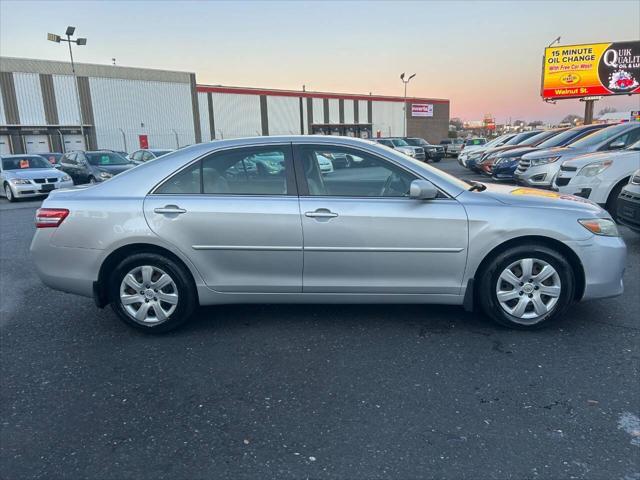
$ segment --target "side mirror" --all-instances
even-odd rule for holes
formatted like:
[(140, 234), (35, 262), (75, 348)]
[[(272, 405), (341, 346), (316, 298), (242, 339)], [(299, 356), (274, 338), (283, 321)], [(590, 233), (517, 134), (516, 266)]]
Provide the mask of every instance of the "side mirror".
[(438, 196), (438, 191), (436, 187), (430, 182), (426, 180), (413, 180), (410, 185), (409, 197), (413, 199), (420, 200), (429, 200), (434, 199)]

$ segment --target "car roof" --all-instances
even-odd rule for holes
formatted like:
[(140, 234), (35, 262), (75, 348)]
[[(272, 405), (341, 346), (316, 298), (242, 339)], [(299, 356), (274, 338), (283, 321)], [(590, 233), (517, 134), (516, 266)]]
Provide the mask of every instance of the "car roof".
[(39, 157), (44, 159), (45, 158), (41, 156), (45, 154), (33, 154), (29, 153), (31, 154), (16, 154), (4, 155), (0, 155), (0, 158), (5, 159), (20, 158), (35, 157)]

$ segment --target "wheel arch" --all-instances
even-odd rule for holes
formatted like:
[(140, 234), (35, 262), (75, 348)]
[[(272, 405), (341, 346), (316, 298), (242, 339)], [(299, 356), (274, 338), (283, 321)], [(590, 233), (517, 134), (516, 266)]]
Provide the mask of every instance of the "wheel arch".
[(193, 272), (185, 262), (184, 260), (166, 248), (158, 245), (147, 243), (134, 243), (121, 246), (112, 252), (105, 258), (100, 267), (97, 280), (93, 286), (94, 299), (98, 307), (102, 308), (108, 304), (108, 289), (106, 281), (110, 273), (122, 260), (131, 255), (142, 253), (151, 253), (161, 255), (167, 257), (184, 268), (190, 278), (196, 299), (199, 304), (198, 292)]
[(624, 188), (624, 185), (628, 184), (631, 177), (631, 175), (627, 175), (614, 184), (611, 190), (607, 196), (607, 198), (605, 204), (608, 208), (609, 206), (611, 201), (616, 201), (617, 197), (613, 197), (615, 191), (620, 187), (620, 189)]
[[(569, 246), (558, 240), (549, 237), (532, 235), (527, 235), (510, 239), (496, 246), (485, 256), (476, 269), (471, 279), (475, 279), (479, 278), (480, 273), (484, 271), (490, 262), (506, 249), (523, 245), (532, 244), (542, 245), (557, 251), (565, 257), (571, 266), (574, 274), (576, 283), (574, 295), (574, 300), (578, 300), (583, 297), (586, 283), (584, 267), (578, 256)], [(476, 300), (477, 289), (474, 290), (474, 304), (476, 304)]]

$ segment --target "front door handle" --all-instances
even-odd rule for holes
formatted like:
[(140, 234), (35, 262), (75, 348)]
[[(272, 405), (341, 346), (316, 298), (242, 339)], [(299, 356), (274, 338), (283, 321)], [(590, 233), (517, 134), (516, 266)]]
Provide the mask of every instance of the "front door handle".
[(158, 214), (181, 214), (186, 213), (186, 210), (174, 205), (166, 205), (165, 207), (157, 208), (154, 209), (154, 212)]
[(318, 210), (308, 212), (304, 212), (306, 217), (317, 218), (333, 218), (338, 216), (338, 214), (330, 211), (331, 210), (325, 209), (316, 209)]

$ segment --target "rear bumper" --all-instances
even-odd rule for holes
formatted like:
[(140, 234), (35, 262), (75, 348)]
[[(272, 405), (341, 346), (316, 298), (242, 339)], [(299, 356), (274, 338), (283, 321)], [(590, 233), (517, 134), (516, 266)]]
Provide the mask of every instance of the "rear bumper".
[(93, 282), (97, 281), (101, 257), (105, 251), (93, 249), (60, 247), (53, 246), (50, 241), (56, 229), (36, 229), (31, 245), (30, 250), (38, 275), (44, 284), (56, 290), (88, 297), (93, 297)]
[(585, 275), (585, 289), (581, 300), (613, 297), (621, 295), (624, 291), (623, 282), (623, 277), (626, 265), (626, 245), (621, 237), (610, 237), (594, 235), (590, 240), (567, 243), (577, 254), (583, 266)]

